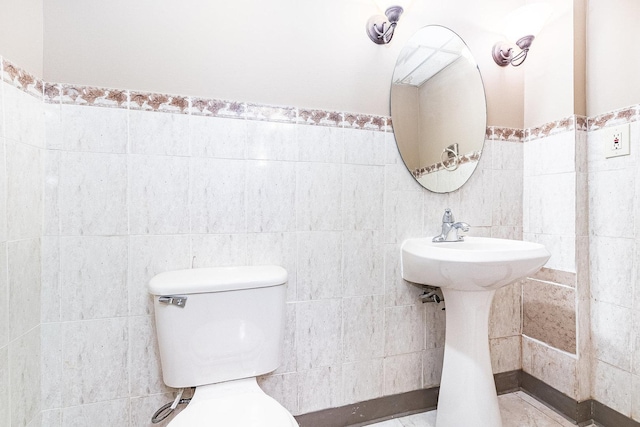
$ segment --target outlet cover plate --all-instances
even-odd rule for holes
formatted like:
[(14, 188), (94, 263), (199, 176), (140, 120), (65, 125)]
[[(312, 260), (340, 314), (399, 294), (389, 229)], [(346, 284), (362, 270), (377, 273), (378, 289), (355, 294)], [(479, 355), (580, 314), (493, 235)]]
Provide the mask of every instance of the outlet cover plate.
[(605, 157), (609, 158), (628, 155), (630, 154), (630, 141), (629, 132), (630, 128), (629, 123), (615, 127), (607, 128), (603, 131), (604, 137), (604, 145)]

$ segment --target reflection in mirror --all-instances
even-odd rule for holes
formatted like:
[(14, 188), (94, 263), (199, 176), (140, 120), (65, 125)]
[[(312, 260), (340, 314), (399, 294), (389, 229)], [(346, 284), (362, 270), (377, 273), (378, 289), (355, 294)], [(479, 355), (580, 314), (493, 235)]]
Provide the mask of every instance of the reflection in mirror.
[(441, 193), (453, 191), (461, 187), (472, 175), (481, 156), (486, 131), (486, 105), (484, 89), (479, 70), (467, 46), (457, 34), (445, 27), (433, 25), (418, 30), (407, 43), (399, 55), (393, 75), (391, 91), (391, 113), (395, 138), (404, 163), (417, 181), (427, 189)]

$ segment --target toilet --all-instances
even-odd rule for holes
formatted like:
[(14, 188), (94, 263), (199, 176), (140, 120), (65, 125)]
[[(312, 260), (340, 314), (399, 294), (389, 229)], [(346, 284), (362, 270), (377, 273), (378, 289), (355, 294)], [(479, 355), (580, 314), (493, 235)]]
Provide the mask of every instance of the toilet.
[(285, 300), (287, 272), (280, 266), (246, 266), (190, 269), (165, 272), (157, 275), (150, 280), (148, 290), (153, 295), (157, 335), (164, 383), (168, 386), (179, 389), (195, 387), (195, 393), (185, 409), (169, 423), (170, 427), (230, 426), (245, 427), (299, 427), (292, 415), (258, 386), (256, 377), (271, 372), (279, 366), (284, 332)]

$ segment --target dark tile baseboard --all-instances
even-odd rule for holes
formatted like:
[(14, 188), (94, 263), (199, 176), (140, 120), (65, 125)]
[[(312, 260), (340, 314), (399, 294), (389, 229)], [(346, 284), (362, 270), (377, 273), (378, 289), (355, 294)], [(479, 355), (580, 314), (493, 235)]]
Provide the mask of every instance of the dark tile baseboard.
[[(295, 417), (300, 427), (355, 427), (415, 413), (436, 409), (439, 389), (435, 387), (370, 400), (340, 407), (328, 409), (301, 415)], [(522, 370), (518, 370), (494, 375), (498, 395), (521, 390), (537, 399), (579, 425), (584, 425), (594, 422), (605, 427), (640, 427), (639, 423), (592, 399), (582, 402), (578, 402)]]

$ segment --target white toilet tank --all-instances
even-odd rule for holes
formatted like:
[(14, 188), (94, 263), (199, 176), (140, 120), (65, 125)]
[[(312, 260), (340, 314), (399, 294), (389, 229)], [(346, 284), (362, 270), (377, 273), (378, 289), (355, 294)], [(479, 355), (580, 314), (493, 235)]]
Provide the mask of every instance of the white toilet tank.
[(167, 386), (178, 388), (186, 388), (261, 375), (275, 370), (279, 365), (283, 337), (287, 272), (280, 266), (248, 266), (192, 269), (165, 272), (157, 275), (148, 283), (149, 292), (154, 296), (155, 319), (164, 381)]

